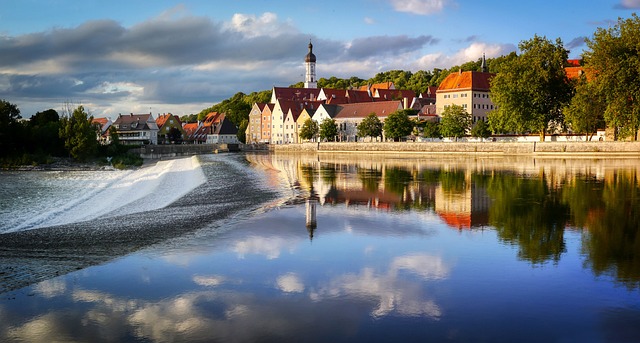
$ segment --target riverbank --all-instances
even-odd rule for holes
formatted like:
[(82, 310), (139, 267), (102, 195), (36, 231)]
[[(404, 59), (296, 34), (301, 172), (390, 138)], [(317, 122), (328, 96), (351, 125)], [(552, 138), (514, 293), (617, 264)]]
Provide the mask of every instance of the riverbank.
[(473, 154), (518, 155), (570, 155), (581, 156), (640, 155), (640, 142), (507, 142), (480, 142), (476, 143), (458, 142), (382, 142), (366, 143), (344, 142), (324, 142), (322, 143), (310, 143), (275, 145), (269, 145), (268, 150), (276, 152), (361, 153), (401, 153), (448, 154), (452, 153)]

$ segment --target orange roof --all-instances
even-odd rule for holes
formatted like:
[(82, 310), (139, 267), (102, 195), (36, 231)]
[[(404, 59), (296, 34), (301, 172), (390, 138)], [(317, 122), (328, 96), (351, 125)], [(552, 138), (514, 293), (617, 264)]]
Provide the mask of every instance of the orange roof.
[(361, 91), (367, 91), (370, 89), (372, 92), (377, 89), (394, 89), (394, 83), (392, 82), (383, 82), (381, 83), (377, 83), (370, 85), (361, 86), (359, 89)]
[(210, 126), (221, 121), (224, 117), (224, 114), (216, 112), (210, 112), (205, 118), (203, 122), (203, 126), (209, 127)]
[(575, 67), (579, 67), (580, 65), (581, 60), (579, 59), (568, 59), (567, 62), (568, 66)]
[(102, 126), (106, 125), (110, 119), (102, 117), (104, 118), (94, 118), (92, 121), (92, 123), (101, 125)]
[(172, 117), (177, 121), (178, 125), (182, 125), (182, 124), (180, 120), (177, 116), (172, 115), (171, 113), (167, 113), (167, 114), (160, 115), (156, 120), (156, 122), (159, 128), (162, 128), (168, 119)]
[(441, 83), (437, 91), (438, 92), (465, 90), (471, 90), (490, 91), (490, 80), (496, 75), (493, 73), (489, 73), (473, 71), (467, 71), (465, 72), (455, 72), (448, 75)]

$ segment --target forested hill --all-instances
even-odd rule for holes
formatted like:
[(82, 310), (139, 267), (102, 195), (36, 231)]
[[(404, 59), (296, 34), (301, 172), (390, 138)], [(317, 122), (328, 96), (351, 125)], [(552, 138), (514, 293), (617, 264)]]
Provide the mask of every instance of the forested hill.
[[(435, 68), (431, 71), (422, 70), (415, 72), (400, 70), (393, 70), (379, 73), (367, 80), (356, 77), (345, 79), (334, 77), (318, 79), (318, 88), (347, 89), (351, 87), (358, 87), (369, 84), (388, 82), (393, 82), (396, 89), (405, 89), (412, 90), (418, 93), (424, 92), (428, 86), (438, 86), (449, 73), (460, 71), (479, 71), (481, 66), (481, 59), (469, 62), (446, 69)], [(270, 101), (271, 95), (271, 89), (247, 94), (239, 92), (230, 98), (203, 110), (197, 115), (184, 116), (180, 119), (186, 122), (193, 122), (197, 120), (203, 120), (206, 115), (211, 112), (224, 112), (231, 121), (238, 126), (247, 119), (253, 103), (266, 103)], [(487, 65), (490, 72), (500, 72), (506, 62), (516, 57), (515, 51), (507, 55), (487, 60)], [(303, 88), (303, 82), (289, 86), (295, 88)]]

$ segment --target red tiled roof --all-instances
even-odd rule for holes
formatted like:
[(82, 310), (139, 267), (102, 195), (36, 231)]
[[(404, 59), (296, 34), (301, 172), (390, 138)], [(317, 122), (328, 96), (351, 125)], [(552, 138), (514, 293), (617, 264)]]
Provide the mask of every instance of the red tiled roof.
[(475, 90), (490, 91), (490, 80), (496, 75), (493, 73), (489, 73), (473, 71), (466, 71), (464, 72), (455, 72), (448, 75), (441, 83), (438, 88), (437, 92), (443, 92), (457, 90)]
[(581, 60), (579, 59), (568, 59), (567, 62), (568, 66), (575, 67), (579, 67), (581, 62)]
[(94, 118), (92, 121), (93, 124), (99, 124), (101, 127), (107, 124), (109, 120), (108, 118), (103, 117), (101, 118)]
[(387, 100), (400, 100), (405, 98), (412, 99), (416, 96), (415, 92), (410, 90), (403, 90), (381, 89), (377, 89), (374, 94), (374, 97)]
[(373, 100), (367, 91), (357, 90), (347, 90), (346, 93), (346, 97), (348, 98), (348, 102), (351, 103), (372, 102)]
[(161, 128), (162, 128), (166, 122), (166, 121), (172, 117), (177, 121), (177, 124), (181, 126), (182, 124), (179, 118), (179, 117), (176, 116), (171, 114), (172, 113), (168, 113), (166, 114), (161, 115), (156, 119), (156, 123), (160, 129)]
[(433, 86), (429, 86), (426, 91), (421, 94), (422, 98), (431, 98), (435, 99), (436, 97), (436, 92), (438, 88), (439, 87)]
[(378, 117), (385, 118), (390, 114), (397, 111), (403, 107), (401, 101), (382, 101), (380, 102), (373, 102), (357, 103), (338, 105), (337, 108), (337, 112), (334, 118), (363, 118), (367, 116), (371, 113), (375, 113)]
[(272, 97), (275, 93), (275, 100), (316, 100), (319, 94), (320, 89), (316, 88), (292, 88), (278, 87), (274, 87), (272, 93)]

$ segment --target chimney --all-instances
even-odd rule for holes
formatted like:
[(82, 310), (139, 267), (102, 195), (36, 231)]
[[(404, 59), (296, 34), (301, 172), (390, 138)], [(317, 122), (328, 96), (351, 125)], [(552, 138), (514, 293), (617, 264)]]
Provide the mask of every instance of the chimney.
[(406, 97), (404, 97), (403, 100), (404, 109), (408, 109), (409, 105), (408, 102), (408, 98)]

